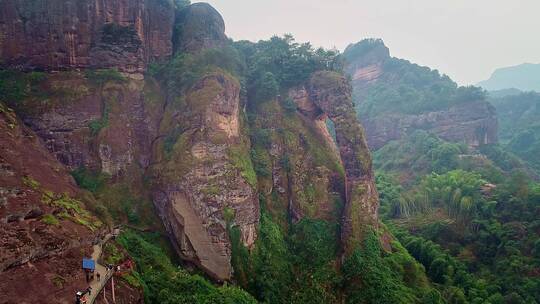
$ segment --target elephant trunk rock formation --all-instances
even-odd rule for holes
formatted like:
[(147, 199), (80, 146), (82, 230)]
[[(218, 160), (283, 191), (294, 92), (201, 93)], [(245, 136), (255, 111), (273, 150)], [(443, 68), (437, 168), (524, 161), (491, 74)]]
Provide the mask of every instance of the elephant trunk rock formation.
[(345, 182), (346, 203), (343, 211), (341, 228), (342, 232), (342, 242), (346, 253), (350, 253), (370, 229), (376, 229), (378, 222), (377, 212), (378, 208), (378, 194), (374, 182), (371, 158), (363, 130), (356, 117), (352, 101), (350, 85), (343, 75), (333, 72), (317, 72), (312, 77), (308, 86), (309, 99), (335, 124), (337, 146), (345, 171), (346, 184)]
[[(184, 88), (171, 88), (169, 80), (148, 72), (149, 63), (166, 60), (175, 54), (186, 58), (230, 47), (222, 17), (209, 4), (197, 3), (175, 12), (170, 1), (66, 0), (35, 1), (25, 0), (0, 1), (0, 66), (17, 75), (27, 71), (43, 71), (36, 89), (13, 104), (17, 113), (41, 140), (52, 155), (67, 168), (110, 177), (106, 186), (117, 189), (112, 199), (118, 199), (117, 206), (129, 202), (152, 200), (177, 252), (182, 258), (195, 264), (218, 281), (227, 281), (233, 278), (232, 246), (242, 245), (251, 250), (256, 245), (261, 214), (258, 197), (273, 196), (278, 203), (268, 213), (280, 214), (283, 226), (297, 223), (304, 218), (318, 219), (342, 225), (342, 240), (346, 254), (362, 240), (368, 230), (377, 227), (378, 195), (374, 184), (371, 160), (362, 128), (356, 118), (351, 97), (351, 89), (345, 77), (335, 72), (317, 72), (291, 97), (297, 104), (297, 111), (289, 109), (285, 116), (277, 98), (259, 103), (258, 126), (245, 112), (255, 101), (242, 100), (242, 86), (234, 74), (219, 68), (206, 69)], [(271, 168), (265, 176), (256, 173), (252, 161), (253, 152), (266, 153)], [(257, 127), (274, 134), (268, 147), (255, 147)], [(336, 125), (337, 147), (326, 128), (326, 117)], [(166, 76), (172, 78), (187, 68), (183, 67)], [(51, 93), (43, 97), (42, 91)]]

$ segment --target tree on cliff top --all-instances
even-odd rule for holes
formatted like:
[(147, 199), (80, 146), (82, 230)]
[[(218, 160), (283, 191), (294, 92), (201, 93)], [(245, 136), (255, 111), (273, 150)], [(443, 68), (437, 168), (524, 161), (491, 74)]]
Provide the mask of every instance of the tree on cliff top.
[(258, 91), (265, 88), (270, 82), (269, 75), (272, 74), (278, 85), (278, 91), (283, 91), (294, 86), (299, 85), (306, 81), (314, 72), (321, 70), (334, 70), (341, 71), (342, 67), (339, 56), (338, 50), (326, 50), (322, 48), (314, 49), (310, 43), (297, 43), (292, 35), (285, 35), (282, 37), (275, 36), (268, 40), (262, 40), (257, 43), (246, 41), (235, 42), (235, 46), (245, 58), (246, 64), (249, 67), (246, 76), (248, 93), (257, 100), (256, 96)]

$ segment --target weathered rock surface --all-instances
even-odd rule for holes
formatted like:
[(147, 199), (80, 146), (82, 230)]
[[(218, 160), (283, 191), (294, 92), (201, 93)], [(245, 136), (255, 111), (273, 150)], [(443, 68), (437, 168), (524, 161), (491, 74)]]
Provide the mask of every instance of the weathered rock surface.
[[(111, 175), (115, 183), (136, 175), (141, 181), (144, 174), (151, 182), (154, 204), (178, 253), (183, 259), (193, 262), (219, 282), (232, 279), (230, 230), (238, 229), (241, 243), (251, 249), (255, 244), (260, 213), (257, 188), (264, 197), (277, 196), (266, 206), (273, 215), (279, 214), (280, 224), (295, 223), (305, 218), (320, 219), (342, 225), (342, 240), (347, 251), (354, 248), (369, 229), (377, 227), (378, 196), (374, 184), (370, 157), (363, 131), (355, 115), (349, 86), (345, 78), (333, 72), (316, 73), (304, 87), (291, 90), (290, 95), (299, 111), (281, 108), (279, 99), (262, 104), (260, 119), (252, 127), (271, 133), (269, 143), (252, 145), (247, 135), (240, 97), (241, 86), (237, 79), (219, 70), (205, 74), (180, 96), (171, 96), (173, 90), (163, 89), (149, 77), (142, 75), (150, 61), (166, 58), (174, 51), (197, 53), (204, 49), (222, 47), (227, 44), (223, 19), (210, 5), (197, 3), (184, 9), (175, 17), (168, 1), (83, 0), (53, 1), (5, 0), (0, 15), (0, 57), (5, 67), (27, 70), (46, 70), (45, 79), (37, 88), (46, 95), (32, 94), (20, 102), (21, 116), (52, 155), (70, 170), (82, 167)], [(38, 218), (51, 211), (33, 204), (30, 209), (5, 215), (5, 223), (18, 223)], [(252, 154), (260, 152), (269, 174), (258, 180), (252, 164)], [(0, 189), (0, 205), (11, 204), (10, 197), (19, 195), (18, 189)], [(326, 128), (326, 119), (331, 119), (336, 127), (337, 147)], [(18, 174), (11, 163), (2, 164), (2, 174), (10, 178)], [(117, 68), (123, 75), (108, 71), (80, 72), (79, 68)], [(375, 79), (378, 72), (373, 70), (366, 79)], [(1, 255), (13, 260), (9, 252)]]
[(87, 211), (66, 208), (67, 204), (78, 204), (79, 202), (71, 199), (78, 196), (78, 190), (67, 170), (52, 156), (43, 147), (37, 136), (23, 125), (10, 109), (0, 103), (0, 285), (1, 303), (65, 303), (73, 301), (73, 291), (86, 287), (83, 272), (79, 270), (82, 256), (90, 252), (92, 243), (97, 237), (97, 233), (91, 231), (89, 227), (76, 223), (78, 219), (91, 222), (96, 221), (93, 217), (82, 213)]
[(367, 131), (367, 137), (369, 144), (372, 149), (379, 149), (391, 140), (398, 140), (417, 130), (425, 130), (430, 132), (445, 140), (452, 142), (462, 142), (471, 147), (476, 148), (482, 145), (496, 143), (498, 140), (497, 132), (498, 128), (497, 115), (495, 108), (488, 102), (484, 101), (471, 101), (471, 102), (451, 107), (447, 110), (443, 111), (429, 112), (417, 115), (397, 114), (384, 114), (374, 118), (367, 118), (362, 121)]
[(136, 0), (132, 1), (120, 0), (5, 0), (1, 2), (0, 23), (0, 61), (4, 67), (15, 68), (26, 70), (36, 69), (55, 70), (73, 68), (103, 68), (114, 67), (125, 72), (142, 72), (151, 60), (159, 60), (169, 57), (172, 52), (172, 35), (174, 19), (172, 4), (167, 1)]
[(188, 52), (192, 53), (197, 52), (203, 49), (207, 49), (221, 47), (227, 43), (228, 39), (225, 34), (225, 23), (220, 13), (207, 3), (195, 3), (180, 11), (176, 19), (176, 26), (174, 36), (174, 48), (175, 52)]
[[(259, 214), (257, 196), (254, 189), (256, 180), (249, 158), (249, 142), (242, 132), (240, 124), (239, 84), (229, 76), (219, 75), (204, 78), (192, 90), (188, 99), (190, 113), (183, 113), (165, 107), (167, 96), (152, 79), (139, 77), (149, 62), (166, 58), (172, 54), (174, 39), (177, 51), (197, 52), (203, 49), (224, 46), (227, 41), (223, 19), (217, 11), (207, 4), (199, 3), (187, 7), (175, 16), (169, 1), (129, 1), (113, 0), (36, 2), (9, 0), (2, 3), (0, 18), (0, 55), (4, 67), (26, 70), (42, 70), (53, 71), (67, 69), (71, 71), (48, 73), (38, 89), (47, 95), (33, 94), (21, 102), (20, 109), (24, 122), (36, 132), (51, 154), (71, 170), (82, 168), (111, 175), (115, 181), (131, 180), (136, 176), (141, 181), (143, 172), (153, 164), (158, 166), (160, 182), (157, 188), (156, 203), (166, 226), (183, 257), (196, 263), (219, 281), (231, 278), (230, 245), (224, 213), (232, 213), (229, 225), (240, 227), (242, 244), (251, 247), (255, 241)], [(184, 128), (181, 140), (190, 150), (183, 156), (188, 162), (170, 162), (163, 169), (163, 146), (158, 147), (170, 133), (178, 132), (179, 128)], [(125, 73), (120, 77), (104, 70), (91, 73), (73, 71), (78, 68), (115, 68)], [(178, 29), (173, 40), (174, 18)], [(177, 168), (187, 168), (182, 174)]]
[(145, 168), (149, 166), (151, 157), (151, 142), (157, 135), (157, 127), (163, 102), (159, 96), (159, 88), (150, 80), (145, 81), (127, 78), (101, 81), (97, 83), (83, 73), (71, 72), (62, 72), (48, 75), (41, 88), (50, 92), (55, 90), (64, 93), (52, 95), (45, 100), (33, 97), (26, 101), (25, 107), (31, 109), (22, 113), (25, 124), (31, 127), (43, 141), (50, 152), (61, 162), (72, 170), (83, 167), (115, 176), (125, 175), (130, 167)]
[(364, 131), (356, 116), (352, 101), (352, 89), (344, 76), (333, 72), (317, 72), (311, 78), (308, 87), (310, 100), (316, 105), (334, 122), (336, 133), (336, 139), (345, 172), (345, 185), (346, 201), (342, 215), (341, 230), (342, 243), (346, 254), (352, 252), (370, 229), (378, 229), (378, 194), (375, 185), (370, 152), (368, 148)]
[[(287, 135), (283, 139), (274, 141), (270, 154), (272, 161), (274, 187), (277, 187), (283, 201), (288, 203), (288, 212), (294, 224), (305, 218), (312, 219), (319, 219), (339, 224), (342, 210), (342, 203), (345, 199), (343, 168), (337, 147), (326, 126), (326, 114), (311, 100), (308, 92), (304, 86), (290, 90), (289, 96), (295, 103), (297, 107), (296, 115), (287, 114), (280, 118), (270, 118), (266, 127), (273, 127), (278, 125), (287, 130)], [(283, 170), (283, 158), (288, 159), (287, 170)], [(270, 111), (264, 111), (265, 115)], [(284, 121), (277, 123), (280, 119)]]
[[(495, 109), (486, 100), (470, 100), (441, 110), (416, 114), (409, 114), (394, 112), (390, 109), (384, 113), (374, 116), (359, 112), (359, 118), (365, 128), (369, 147), (375, 151), (390, 141), (397, 140), (418, 129), (428, 131), (447, 141), (456, 142), (463, 142), (474, 148), (484, 144), (490, 144), (498, 142), (497, 133), (498, 124)], [(347, 61), (345, 69), (352, 80), (354, 101), (358, 105), (365, 101), (370, 91), (376, 84), (383, 82), (390, 86), (404, 76), (406, 70), (392, 68), (396, 59), (391, 57), (388, 49), (382, 41), (369, 41), (365, 43), (361, 42), (352, 48), (349, 52), (358, 52), (362, 54), (348, 54), (347, 58), (354, 58)]]
[[(378, 195), (374, 182), (370, 155), (363, 130), (357, 119), (352, 101), (350, 85), (345, 77), (335, 72), (316, 72), (305, 86), (290, 90), (288, 96), (296, 105), (296, 113), (282, 111), (277, 102), (269, 101), (258, 105), (257, 112), (261, 114), (256, 120), (252, 128), (269, 134), (272, 143), (263, 145), (255, 144), (255, 150), (266, 148), (268, 155), (258, 151), (256, 157), (262, 160), (268, 157), (272, 172), (270, 184), (266, 178), (261, 178), (260, 191), (267, 196), (265, 207), (278, 220), (285, 210), (294, 223), (304, 219), (317, 219), (339, 224), (341, 228), (341, 241), (346, 255), (359, 246), (368, 231), (378, 229)], [(332, 120), (335, 126), (336, 142), (331, 137), (326, 126), (326, 119)], [(260, 137), (259, 133), (255, 130), (255, 138)]]
[(256, 229), (259, 219), (259, 209), (255, 186), (256, 181), (249, 155), (249, 141), (242, 133), (240, 115), (240, 84), (229, 76), (218, 72), (204, 77), (188, 92), (185, 105), (177, 109), (169, 108), (172, 119), (163, 121), (162, 128), (172, 130), (180, 130), (172, 148), (165, 148), (164, 155), (158, 155), (157, 163), (154, 169), (159, 185), (155, 195), (155, 204), (179, 254), (183, 257), (197, 264), (216, 279), (222, 281), (230, 279), (232, 274), (231, 260), (231, 246), (226, 225), (239, 227), (241, 234), (241, 242), (249, 248), (254, 244), (256, 237)]

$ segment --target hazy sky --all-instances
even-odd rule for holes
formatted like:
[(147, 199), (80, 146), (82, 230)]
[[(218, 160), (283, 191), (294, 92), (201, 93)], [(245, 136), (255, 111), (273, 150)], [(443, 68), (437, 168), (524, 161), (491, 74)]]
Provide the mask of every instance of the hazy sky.
[(390, 49), (392, 56), (407, 59), (413, 62), (435, 68), (448, 75), (461, 84), (471, 84), (488, 78), (494, 69), (526, 62), (540, 64), (540, 0), (324, 0), (206, 0), (220, 11), (225, 20), (229, 37), (236, 40), (245, 39), (255, 41), (268, 38), (275, 34), (292, 33), (300, 42), (309, 41), (314, 45), (329, 48), (336, 47), (342, 51), (349, 43), (370, 37), (382, 38)]

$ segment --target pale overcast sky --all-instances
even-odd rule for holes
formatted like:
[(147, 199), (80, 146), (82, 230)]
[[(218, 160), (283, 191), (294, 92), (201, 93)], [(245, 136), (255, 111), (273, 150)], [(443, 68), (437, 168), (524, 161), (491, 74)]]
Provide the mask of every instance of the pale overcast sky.
[(342, 50), (350, 43), (369, 37), (382, 38), (390, 49), (392, 56), (407, 59), (416, 63), (438, 69), (461, 84), (473, 84), (489, 77), (495, 68), (520, 64), (525, 62), (540, 63), (540, 0), (325, 0), (206, 0), (220, 11), (225, 20), (229, 37), (237, 40), (244, 39), (255, 41), (268, 38), (275, 34), (292, 33), (300, 42), (309, 41), (314, 45), (329, 48), (335, 47)]

